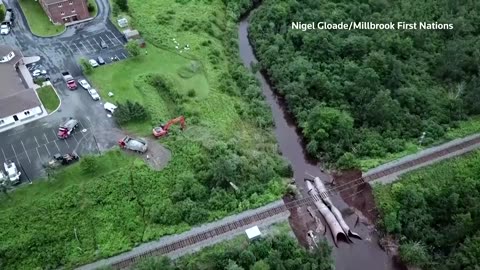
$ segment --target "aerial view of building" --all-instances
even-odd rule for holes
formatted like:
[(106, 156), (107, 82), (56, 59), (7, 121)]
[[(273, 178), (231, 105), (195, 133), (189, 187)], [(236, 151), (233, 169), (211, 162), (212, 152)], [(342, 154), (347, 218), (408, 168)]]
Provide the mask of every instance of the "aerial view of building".
[(24, 65), (23, 56), (21, 52), (9, 46), (1, 45), (0, 48), (0, 79), (1, 83), (0, 90), (0, 129), (19, 122), (30, 120), (43, 114), (40, 100), (35, 92), (26, 82), (24, 76), (20, 70)]
[(40, 3), (45, 12), (53, 23), (63, 24), (86, 19), (90, 16), (88, 9), (88, 5), (87, 0), (39, 0)]

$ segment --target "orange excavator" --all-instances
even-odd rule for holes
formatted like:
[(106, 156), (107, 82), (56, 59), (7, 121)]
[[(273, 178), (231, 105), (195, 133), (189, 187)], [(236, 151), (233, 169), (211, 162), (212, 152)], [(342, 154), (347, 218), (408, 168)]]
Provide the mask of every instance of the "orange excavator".
[(165, 136), (168, 132), (171, 125), (178, 123), (180, 123), (182, 130), (183, 130), (186, 128), (184, 116), (179, 116), (179, 117), (172, 119), (165, 124), (166, 125), (160, 125), (159, 127), (155, 127), (153, 130), (153, 135), (158, 138), (161, 137)]

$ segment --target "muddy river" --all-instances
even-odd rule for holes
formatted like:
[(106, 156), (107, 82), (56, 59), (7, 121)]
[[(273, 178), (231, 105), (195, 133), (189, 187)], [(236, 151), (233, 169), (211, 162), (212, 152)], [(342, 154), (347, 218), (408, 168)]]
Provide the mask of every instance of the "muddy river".
[[(306, 196), (305, 185), (304, 178), (313, 178), (310, 176), (317, 176), (326, 182), (330, 181), (331, 176), (321, 170), (321, 165), (307, 157), (300, 134), (291, 116), (286, 111), (283, 100), (273, 92), (267, 80), (260, 71), (255, 74), (260, 83), (267, 102), (271, 108), (275, 124), (275, 134), (281, 151), (284, 158), (288, 160), (292, 166), (297, 187), (302, 195)], [(328, 230), (326, 236), (333, 247), (333, 251), (335, 258), (336, 270), (342, 270), (367, 269), (371, 270), (390, 269), (399, 269), (393, 264), (393, 260), (381, 249), (377, 243), (378, 239), (372, 227), (362, 223), (355, 225), (357, 218), (342, 199), (338, 196), (333, 196), (332, 200), (336, 206), (344, 215), (345, 220), (352, 230), (356, 232), (362, 236), (363, 240), (351, 239), (355, 242), (351, 244), (340, 241), (338, 247), (335, 247), (332, 241), (330, 232)], [(247, 68), (251, 70), (251, 64), (257, 62), (253, 49), (249, 42), (248, 33), (249, 20), (251, 15), (245, 17), (241, 20), (238, 31), (240, 54), (242, 61)], [(299, 216), (301, 220), (304, 215)]]

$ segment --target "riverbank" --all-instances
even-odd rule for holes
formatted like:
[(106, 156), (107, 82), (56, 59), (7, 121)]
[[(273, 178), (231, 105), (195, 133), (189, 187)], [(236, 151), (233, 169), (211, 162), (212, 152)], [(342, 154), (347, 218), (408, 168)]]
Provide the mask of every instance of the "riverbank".
[[(260, 82), (264, 96), (271, 108), (275, 125), (275, 135), (282, 154), (290, 163), (294, 172), (294, 176), (298, 190), (304, 196), (308, 196), (304, 183), (304, 178), (309, 175), (318, 176), (324, 181), (328, 181), (332, 178), (321, 169), (319, 164), (311, 161), (305, 153), (306, 152), (296, 126), (292, 121), (291, 117), (286, 113), (282, 103), (282, 99), (276, 95), (261, 72), (256, 72), (255, 76)], [(355, 244), (350, 244), (341, 242), (338, 248), (334, 248), (334, 252), (336, 269), (376, 269), (380, 270), (391, 269), (397, 269), (394, 265), (393, 261), (384, 251), (380, 249), (377, 243), (378, 239), (374, 232), (373, 227), (367, 224), (360, 223), (356, 224), (357, 218), (340, 196), (332, 196), (333, 204), (343, 212), (350, 212), (350, 214), (344, 217), (347, 223), (366, 240), (354, 240)], [(250, 69), (257, 63), (253, 48), (250, 43), (248, 35), (249, 18), (253, 15), (243, 16), (243, 20), (240, 23), (238, 32), (240, 56), (245, 66)], [(294, 221), (290, 223), (299, 238), (301, 243), (306, 243), (306, 230), (310, 229), (315, 231), (315, 227), (306, 228), (303, 223), (307, 222), (303, 218), (302, 221)], [(294, 218), (298, 209), (291, 212)], [(327, 238), (333, 243), (329, 234), (327, 234)], [(295, 228), (295, 223), (298, 224), (299, 228)], [(304, 210), (298, 210), (304, 212)]]

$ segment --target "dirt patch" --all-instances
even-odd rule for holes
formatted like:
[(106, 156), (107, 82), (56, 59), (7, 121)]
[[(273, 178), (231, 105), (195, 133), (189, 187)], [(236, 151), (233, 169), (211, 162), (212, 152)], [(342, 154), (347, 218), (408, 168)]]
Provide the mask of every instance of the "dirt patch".
[[(309, 228), (315, 227), (315, 222), (308, 212), (305, 206), (300, 207), (296, 207), (289, 209), (290, 215), (288, 219), (291, 228), (296, 237), (301, 245), (306, 248), (309, 248), (309, 242), (307, 234), (310, 229)], [(285, 195), (283, 198), (284, 203), (287, 204), (295, 200), (295, 197), (291, 195)]]
[[(126, 150), (125, 153), (133, 155), (142, 158), (152, 169), (156, 170), (160, 170), (164, 168), (167, 164), (171, 158), (171, 152), (166, 148), (160, 144), (157, 140), (149, 138), (142, 138), (147, 141), (148, 145), (148, 149), (146, 153), (141, 154), (134, 152)], [(118, 140), (122, 138), (127, 135), (137, 139), (138, 136), (131, 134), (126, 133), (126, 132), (116, 128), (111, 129), (96, 129), (90, 134), (94, 134), (94, 141), (97, 145), (100, 151), (103, 152), (110, 150), (114, 147), (118, 146)]]
[(171, 152), (166, 148), (160, 144), (157, 140), (151, 139), (147, 139), (148, 144), (148, 148), (147, 152), (142, 155), (146, 163), (149, 164), (152, 169), (156, 170), (160, 170), (164, 168), (167, 164), (171, 158)]
[(364, 182), (360, 184), (356, 180), (362, 177), (362, 172), (359, 170), (353, 170), (351, 171), (337, 172), (333, 174), (333, 182), (335, 186), (339, 191), (341, 197), (348, 205), (357, 209), (361, 212), (363, 216), (369, 220), (372, 224), (376, 223), (378, 215), (378, 211), (376, 207), (371, 186), (367, 183)]

